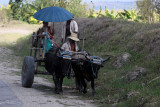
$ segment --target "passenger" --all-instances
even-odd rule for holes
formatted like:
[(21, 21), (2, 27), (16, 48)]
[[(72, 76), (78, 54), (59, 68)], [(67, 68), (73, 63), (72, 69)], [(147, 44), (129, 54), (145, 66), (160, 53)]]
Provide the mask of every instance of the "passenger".
[[(53, 41), (54, 31), (55, 30), (50, 28), (52, 27), (48, 26), (48, 22), (43, 22), (43, 26), (40, 30), (40, 35), (42, 35), (47, 36), (46, 47), (45, 48), (45, 52), (48, 52), (51, 48), (52, 46), (59, 47), (60, 47), (57, 43)], [(43, 39), (43, 46), (44, 48), (45, 39)], [(53, 27), (54, 29), (54, 26)]]
[(54, 29), (50, 29), (52, 28), (49, 26), (48, 27), (48, 22), (43, 22), (43, 27), (42, 27), (40, 32), (42, 32), (39, 34), (43, 34), (43, 32), (47, 33), (51, 40), (53, 40), (54, 33)]
[[(70, 52), (68, 51), (73, 52), (77, 52), (79, 49), (77, 43), (79, 40), (76, 33), (72, 33), (71, 36), (69, 36), (67, 41), (62, 45), (61, 49), (66, 52)], [(71, 69), (71, 63), (68, 68), (68, 79), (70, 79)]]
[(64, 43), (66, 41), (67, 37), (68, 37), (72, 34), (70, 33), (74, 33), (78, 34), (78, 26), (77, 22), (73, 19), (68, 20), (66, 23), (65, 21), (62, 27), (62, 32), (61, 36), (62, 38), (61, 42)]
[(76, 53), (79, 49), (77, 43), (79, 40), (76, 33), (72, 33), (71, 36), (69, 36), (67, 41), (62, 45), (61, 49), (67, 52), (70, 51), (72, 52), (76, 51)]

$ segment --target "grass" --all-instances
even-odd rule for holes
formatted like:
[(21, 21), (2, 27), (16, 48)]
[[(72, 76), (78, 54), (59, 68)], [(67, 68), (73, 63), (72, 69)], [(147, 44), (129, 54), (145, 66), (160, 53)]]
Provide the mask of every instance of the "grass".
[[(160, 76), (160, 66), (159, 68), (160, 60), (160, 51), (158, 51), (160, 48), (159, 44), (160, 42), (158, 38), (160, 33), (159, 30), (160, 25), (156, 24), (146, 25), (140, 23), (130, 22), (118, 20), (114, 20), (106, 19), (107, 20), (99, 19), (91, 19), (89, 19), (83, 20), (85, 24), (79, 26), (80, 32), (80, 37), (86, 37), (87, 39), (85, 42), (85, 50), (93, 54), (94, 55), (99, 56), (105, 58), (108, 54), (113, 56), (110, 61), (106, 62), (105, 67), (101, 68), (98, 75), (98, 79), (95, 80), (95, 84), (97, 93), (94, 97), (91, 94), (91, 88), (88, 93), (84, 95), (79, 95), (88, 99), (93, 99), (99, 105), (103, 107), (111, 106), (122, 107), (148, 106), (155, 102), (159, 104), (160, 100), (159, 96), (160, 92), (159, 90), (160, 78), (154, 79)], [(30, 45), (29, 39), (30, 35), (17, 40), (16, 44), (13, 48), (18, 56), (19, 54), (22, 58), (29, 55), (29, 43)], [(141, 77), (134, 81), (130, 82), (125, 77), (128, 73), (133, 71), (137, 67), (142, 67), (147, 70), (147, 74)], [(118, 56), (125, 52), (130, 53), (131, 57), (128, 62), (127, 62), (120, 68), (116, 68), (111, 64), (116, 60)], [(70, 79), (64, 78), (64, 85), (75, 86), (74, 79)], [(140, 93), (136, 94), (128, 98), (126, 97), (128, 93), (135, 91)], [(52, 77), (42, 76), (45, 78), (49, 78), (49, 82), (53, 82)], [(81, 20), (77, 20), (78, 23), (82, 23)], [(95, 30), (99, 28), (101, 30)], [(93, 26), (93, 22), (95, 26)], [(87, 23), (85, 21), (87, 20)], [(103, 23), (100, 22), (103, 21)]]
[[(18, 39), (23, 38), (25, 38), (27, 35), (26, 34), (22, 32), (24, 30), (32, 33), (32, 31), (36, 31), (40, 26), (41, 25), (29, 24), (28, 24), (25, 22), (14, 20), (10, 21), (10, 22), (5, 24), (5, 26), (1, 21), (0, 24), (0, 30), (1, 28), (0, 33), (0, 46), (3, 47), (9, 47), (15, 49), (17, 48), (14, 48), (15, 44), (16, 43)], [(12, 31), (16, 30), (14, 33), (11, 31), (9, 30), (14, 30)], [(2, 31), (5, 30), (4, 32)], [(20, 39), (19, 41), (21, 41)], [(19, 44), (18, 42), (17, 44)]]
[(32, 24), (28, 24), (28, 23), (21, 21), (14, 20), (10, 21), (10, 22), (5, 24), (5, 25), (1, 22), (0, 21), (0, 26), (5, 26), (2, 28), (8, 28), (8, 29), (12, 28), (17, 29), (24, 29), (28, 30), (33, 31), (37, 30), (41, 25)]
[(0, 42), (0, 47), (10, 47), (11, 45), (11, 43), (4, 42)]
[[(160, 75), (159, 70), (160, 59), (159, 58), (159, 51), (155, 51), (153, 56), (151, 57), (150, 58), (152, 52), (148, 49), (151, 44), (151, 41), (158, 36), (159, 32), (158, 30), (157, 31), (152, 29), (151, 26), (156, 26), (158, 26), (153, 24), (151, 25), (143, 25), (140, 23), (123, 22), (123, 21), (118, 22), (114, 21), (118, 24), (113, 25), (116, 27), (117, 26), (123, 26), (119, 29), (117, 29), (109, 35), (114, 35), (106, 41), (101, 43), (96, 43), (100, 41), (93, 42), (87, 45), (86, 50), (93, 53), (102, 57), (105, 57), (106, 53), (117, 57), (119, 55), (124, 52), (128, 52), (131, 56), (130, 60), (123, 66), (121, 68), (117, 69), (112, 66), (112, 64), (116, 58), (112, 58), (111, 61), (110, 61), (106, 63), (104, 68), (102, 68), (99, 72), (99, 77), (97, 81), (96, 80), (97, 91), (97, 95), (93, 98), (96, 99), (102, 104), (101, 106), (121, 106), (125, 107), (130, 106), (143, 106), (152, 103), (152, 99), (150, 100), (149, 101), (150, 96), (159, 101), (159, 93), (160, 91), (158, 89), (160, 81), (159, 80), (153, 81), (152, 85), (148, 86), (147, 83), (153, 79)], [(143, 67), (147, 69), (147, 75), (143, 77), (139, 78), (135, 81), (131, 82), (128, 82), (127, 79), (121, 79), (121, 76), (122, 77), (133, 71), (136, 66)], [(128, 99), (124, 99), (127, 94), (128, 93), (133, 91), (137, 91), (141, 93), (138, 95), (132, 97)], [(91, 32), (94, 27), (99, 26), (97, 21), (95, 23), (96, 26), (88, 27), (88, 28)], [(154, 47), (152, 46), (153, 50), (159, 47), (159, 45), (153, 43)], [(112, 102), (112, 100), (116, 100), (114, 99), (119, 99), (118, 103)], [(102, 38), (100, 32), (99, 33), (99, 38)], [(94, 32), (89, 35), (94, 35), (95, 32)], [(143, 100), (140, 98), (144, 98), (144, 101), (140, 101)], [(159, 29), (157, 28), (159, 27), (155, 27), (154, 29)], [(94, 47), (94, 50), (91, 48)], [(100, 29), (104, 29), (106, 28), (102, 28)]]
[(0, 43), (8, 41), (7, 42), (7, 43), (11, 43), (15, 42), (20, 38), (25, 36), (23, 34), (15, 33), (16, 34), (10, 33), (12, 34), (8, 33), (4, 33), (6, 34), (1, 34), (0, 39)]

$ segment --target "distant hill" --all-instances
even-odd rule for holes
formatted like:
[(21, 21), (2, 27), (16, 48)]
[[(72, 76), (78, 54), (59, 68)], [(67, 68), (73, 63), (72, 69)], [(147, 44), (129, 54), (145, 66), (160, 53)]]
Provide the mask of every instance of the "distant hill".
[(100, 2), (94, 2), (95, 8), (97, 10), (99, 10), (101, 5), (102, 9), (106, 9), (105, 8), (106, 5), (108, 9), (111, 10), (112, 9), (119, 10), (128, 9), (126, 10), (131, 9), (131, 7), (135, 9), (137, 8), (136, 5), (136, 1), (131, 1), (125, 2), (121, 1), (123, 2), (119, 1), (110, 1), (112, 2), (108, 1), (104, 1)]

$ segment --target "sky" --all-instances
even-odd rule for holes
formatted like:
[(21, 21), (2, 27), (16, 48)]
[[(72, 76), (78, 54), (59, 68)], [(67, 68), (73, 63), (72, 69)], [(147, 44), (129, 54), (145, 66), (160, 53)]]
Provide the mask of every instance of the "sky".
[(135, 0), (81, 0), (84, 2), (88, 2), (92, 1), (95, 2), (106, 1), (110, 2), (119, 1), (124, 2), (137, 1)]
[[(99, 10), (101, 6), (102, 10), (105, 10), (105, 6), (108, 8), (106, 9), (113, 10), (111, 9), (116, 10), (120, 10), (127, 9), (125, 10), (131, 9), (131, 7), (135, 9), (137, 9), (136, 2), (138, 0), (82, 0), (83, 2), (81, 3), (85, 2), (90, 3), (92, 1), (94, 4), (96, 10)], [(90, 9), (91, 8), (94, 6), (90, 5)]]
[[(133, 2), (137, 0), (83, 0), (82, 1), (82, 3), (87, 2), (85, 3), (90, 3), (92, 1), (94, 1), (92, 2), (96, 5), (94, 6), (98, 9), (102, 4), (102, 8), (105, 6), (103, 5), (107, 5), (106, 1), (107, 2), (124, 2), (122, 5), (122, 3), (118, 4), (113, 4), (115, 3), (111, 4), (107, 4), (109, 5), (106, 7), (112, 8), (110, 9), (114, 9), (114, 8), (110, 6), (113, 5), (115, 6), (113, 7), (120, 7), (117, 9), (121, 8), (119, 9), (123, 8), (127, 8), (127, 9), (131, 7), (132, 6), (134, 5), (130, 4), (125, 4), (126, 1), (127, 2)], [(9, 0), (0, 0), (0, 4), (5, 5), (7, 5), (9, 2)], [(101, 3), (102, 2), (104, 3)]]
[[(96, 2), (107, 1), (111, 2), (112, 1), (118, 1), (125, 2), (132, 1), (136, 1), (134, 0), (82, 0), (82, 2), (90, 2), (91, 1)], [(5, 5), (7, 5), (9, 1), (10, 0), (0, 0), (0, 4)]]
[(9, 0), (0, 0), (0, 4), (5, 5), (7, 5), (9, 2)]

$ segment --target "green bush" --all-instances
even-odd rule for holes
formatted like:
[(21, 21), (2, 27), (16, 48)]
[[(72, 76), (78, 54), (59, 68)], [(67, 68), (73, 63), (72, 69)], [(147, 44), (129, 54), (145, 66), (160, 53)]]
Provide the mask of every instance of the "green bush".
[(127, 10), (124, 9), (124, 12), (119, 12), (118, 15), (119, 17), (124, 19), (125, 20), (137, 21), (141, 18), (140, 17), (137, 13), (132, 7), (131, 9), (127, 11)]
[(115, 12), (113, 10), (109, 11), (105, 5), (105, 16), (113, 19), (117, 18), (117, 16)]

